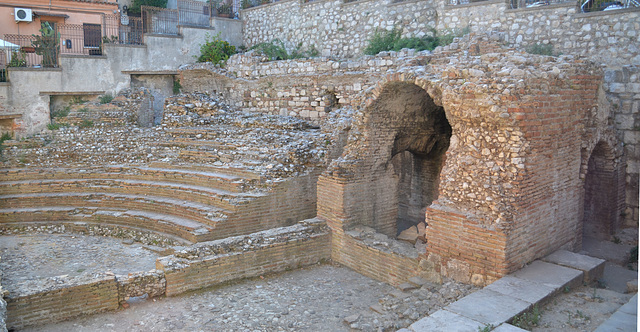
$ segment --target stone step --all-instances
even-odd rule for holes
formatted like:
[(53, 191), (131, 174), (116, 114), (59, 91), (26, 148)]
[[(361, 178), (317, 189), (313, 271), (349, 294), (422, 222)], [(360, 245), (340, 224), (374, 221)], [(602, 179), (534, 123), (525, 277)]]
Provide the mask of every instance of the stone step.
[(56, 223), (62, 221), (83, 222), (101, 225), (112, 225), (120, 227), (137, 228), (162, 234), (170, 234), (192, 243), (213, 240), (213, 227), (185, 218), (159, 213), (146, 211), (90, 206), (77, 207), (63, 206), (43, 206), (27, 208), (6, 208), (0, 209), (0, 226), (6, 227), (20, 223), (42, 222), (44, 220), (51, 223)]
[(0, 182), (0, 191), (4, 194), (53, 193), (75, 192), (90, 193), (112, 193), (167, 197), (209, 205), (222, 209), (226, 215), (235, 211), (239, 203), (246, 202), (261, 196), (261, 194), (249, 194), (237, 193), (214, 188), (168, 182), (112, 179), (50, 179), (48, 180), (29, 180)]
[(543, 261), (559, 265), (582, 271), (584, 274), (583, 282), (588, 284), (601, 278), (604, 274), (605, 260), (563, 250), (559, 250), (541, 259)]
[(11, 208), (26, 208), (44, 206), (67, 206), (77, 208), (81, 208), (85, 206), (92, 206), (104, 208), (114, 208), (147, 211), (151, 213), (160, 213), (182, 219), (189, 220), (215, 227), (218, 223), (227, 219), (227, 211), (209, 205), (163, 197), (104, 193), (85, 193), (71, 192), (69, 193), (39, 193), (4, 195), (0, 195), (0, 208), (4, 209)]
[(35, 180), (42, 179), (85, 179), (89, 178), (102, 179), (122, 179), (152, 181), (172, 182), (177, 183), (211, 187), (234, 192), (240, 192), (243, 190), (244, 182), (252, 180), (244, 177), (240, 174), (234, 175), (209, 171), (196, 170), (181, 168), (176, 169), (141, 166), (131, 166), (113, 165), (115, 166), (72, 168), (26, 168), (4, 169), (0, 169), (0, 178), (5, 181)]
[(262, 178), (260, 174), (248, 169), (239, 168), (235, 167), (223, 166), (215, 166), (204, 164), (196, 164), (180, 165), (158, 162), (149, 163), (149, 167), (157, 168), (172, 169), (179, 169), (201, 171), (208, 173), (218, 173), (241, 177), (242, 178), (250, 180), (261, 180)]
[[(479, 291), (475, 292), (412, 324), (407, 330), (412, 332), (441, 331), (476, 331), (490, 325), (497, 327), (501, 331), (518, 331), (519, 329), (508, 324), (514, 317), (530, 309), (535, 305), (546, 301), (559, 292), (581, 285), (586, 276), (584, 270), (594, 274), (600, 264), (599, 260), (576, 254), (560, 251), (550, 255), (544, 259), (560, 263), (558, 264), (537, 260), (524, 268), (500, 279)], [(581, 269), (570, 268), (566, 266), (575, 266)]]

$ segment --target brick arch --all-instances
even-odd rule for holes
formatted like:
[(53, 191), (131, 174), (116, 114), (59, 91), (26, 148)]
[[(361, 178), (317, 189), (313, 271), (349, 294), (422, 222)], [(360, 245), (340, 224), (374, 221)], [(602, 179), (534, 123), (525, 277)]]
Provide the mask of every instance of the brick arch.
[(584, 178), (584, 185), (582, 219), (582, 228), (583, 236), (600, 239), (607, 240), (619, 227), (624, 206), (624, 172), (621, 161), (614, 144), (609, 140), (599, 140), (590, 151), (587, 158), (583, 158), (583, 165), (581, 172)]

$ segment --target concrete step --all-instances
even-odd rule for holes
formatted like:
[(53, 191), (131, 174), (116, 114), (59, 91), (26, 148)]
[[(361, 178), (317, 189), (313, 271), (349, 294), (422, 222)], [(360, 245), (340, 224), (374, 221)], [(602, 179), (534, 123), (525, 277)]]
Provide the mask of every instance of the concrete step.
[(584, 274), (583, 282), (587, 284), (602, 278), (605, 266), (605, 260), (571, 252), (564, 250), (559, 250), (543, 258), (542, 261), (559, 265), (582, 271)]

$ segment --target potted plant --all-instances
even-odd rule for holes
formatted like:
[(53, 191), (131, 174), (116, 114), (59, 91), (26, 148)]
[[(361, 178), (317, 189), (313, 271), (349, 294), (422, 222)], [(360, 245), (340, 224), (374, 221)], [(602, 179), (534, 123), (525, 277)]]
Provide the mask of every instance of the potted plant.
[(232, 8), (230, 4), (226, 3), (220, 3), (217, 8), (218, 16), (221, 17), (231, 17), (232, 12)]
[(41, 23), (40, 36), (33, 35), (35, 39), (31, 42), (36, 54), (42, 56), (42, 67), (56, 67), (58, 63), (57, 59), (60, 34), (47, 22)]

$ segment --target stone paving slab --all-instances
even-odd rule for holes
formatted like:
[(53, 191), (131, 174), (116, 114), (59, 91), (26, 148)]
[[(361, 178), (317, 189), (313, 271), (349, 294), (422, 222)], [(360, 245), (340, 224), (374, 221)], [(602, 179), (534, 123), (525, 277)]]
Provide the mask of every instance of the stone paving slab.
[(505, 324), (502, 324), (496, 328), (491, 331), (495, 332), (524, 332), (528, 331), (507, 323), (503, 323)]
[(431, 332), (436, 331), (459, 332), (477, 332), (486, 325), (482, 323), (466, 317), (457, 314), (447, 310), (442, 309), (425, 318), (420, 319), (409, 326), (409, 331), (418, 332)]
[(497, 326), (507, 321), (513, 317), (525, 311), (531, 307), (532, 303), (520, 300), (511, 296), (505, 295), (486, 288), (473, 293), (451, 304), (445, 308), (447, 310), (482, 323), (484, 325), (489, 324)]
[(559, 265), (583, 271), (584, 275), (583, 282), (588, 283), (599, 279), (603, 276), (605, 264), (605, 260), (563, 250), (559, 250), (543, 258), (542, 261)]
[(628, 314), (621, 311), (616, 311), (614, 314), (596, 329), (595, 332), (605, 332), (620, 331), (622, 332), (637, 331), (637, 316)]
[(628, 303), (627, 303), (618, 309), (618, 311), (624, 312), (624, 313), (637, 316), (638, 302), (638, 296), (637, 294), (631, 298)]
[(583, 277), (583, 272), (578, 270), (558, 265), (537, 260), (526, 267), (510, 275), (512, 276), (521, 279), (543, 284), (558, 290), (564, 288), (565, 286), (572, 287), (578, 286), (582, 283)]
[(533, 304), (543, 301), (555, 293), (556, 289), (546, 285), (514, 277), (509, 275), (504, 277), (488, 286), (484, 288), (501, 294), (513, 297), (524, 301)]

